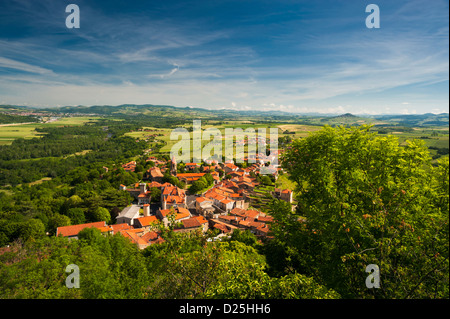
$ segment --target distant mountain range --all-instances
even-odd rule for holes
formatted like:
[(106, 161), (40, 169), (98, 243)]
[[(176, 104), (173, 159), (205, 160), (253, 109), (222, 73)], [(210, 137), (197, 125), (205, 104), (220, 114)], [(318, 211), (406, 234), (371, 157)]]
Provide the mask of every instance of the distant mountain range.
[(414, 126), (449, 126), (449, 113), (433, 114), (434, 113), (419, 114), (407, 114), (354, 115), (350, 113), (343, 114), (299, 113), (292, 113), (277, 111), (236, 110), (226, 109), (221, 109), (215, 110), (193, 107), (178, 107), (167, 105), (158, 105), (146, 104), (142, 105), (126, 104), (113, 106), (109, 105), (79, 106), (68, 106), (52, 108), (43, 108), (9, 105), (0, 105), (0, 112), (24, 112), (28, 111), (41, 112), (56, 112), (72, 114), (96, 114), (104, 116), (133, 117), (147, 117), (193, 119), (228, 120), (242, 119), (243, 120), (266, 121), (277, 121), (293, 123), (316, 125), (340, 125), (345, 124), (350, 125), (371, 124), (375, 125)]

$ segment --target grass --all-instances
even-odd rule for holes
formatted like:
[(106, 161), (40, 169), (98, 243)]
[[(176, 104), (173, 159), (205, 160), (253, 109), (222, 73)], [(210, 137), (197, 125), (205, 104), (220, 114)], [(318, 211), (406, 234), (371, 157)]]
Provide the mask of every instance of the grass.
[[(151, 131), (139, 131), (129, 132), (125, 133), (125, 136), (129, 136), (138, 139), (144, 139), (148, 136), (154, 134), (164, 134), (161, 136), (155, 136), (155, 142), (163, 142), (165, 145), (160, 149), (159, 154), (169, 154), (173, 146), (178, 143), (181, 138), (175, 140), (171, 140), (170, 137), (173, 129), (165, 129), (150, 127), (145, 127), (142, 129), (147, 129)], [(214, 128), (218, 129), (221, 135), (222, 145), (222, 153), (225, 154), (225, 142), (227, 141), (225, 132), (226, 128), (242, 128), (243, 132), (247, 128), (254, 128), (257, 133), (257, 128), (265, 128), (268, 126), (264, 124), (254, 124), (248, 121), (236, 121), (231, 123), (227, 122), (229, 124), (215, 125), (210, 123), (202, 125), (203, 134), (205, 129), (210, 128)], [(201, 145), (202, 149), (211, 141), (208, 140), (203, 140)], [(266, 132), (266, 137), (269, 138), (269, 129)], [(190, 139), (192, 140), (193, 133), (190, 131)], [(244, 148), (245, 153), (247, 149), (247, 144)], [(186, 125), (187, 127), (191, 125)], [(191, 156), (192, 159), (192, 153)]]
[(82, 125), (87, 122), (94, 121), (101, 119), (101, 117), (86, 117), (80, 116), (82, 117), (68, 117), (60, 118), (56, 121), (48, 123), (40, 123), (40, 125), (49, 126), (62, 126), (66, 125), (75, 126)]
[(25, 125), (7, 126), (0, 126), (0, 143), (4, 145), (7, 144), (11, 144), (15, 139), (20, 138), (30, 139), (34, 137), (39, 137), (41, 134), (35, 131), (36, 125), (40, 124), (23, 124)]
[(61, 118), (56, 121), (48, 123), (38, 123), (26, 124), (10, 126), (0, 126), (0, 145), (8, 145), (12, 143), (15, 139), (20, 138), (30, 139), (36, 137), (42, 136), (42, 134), (36, 131), (36, 128), (48, 127), (63, 126), (78, 126), (90, 121), (94, 121), (101, 118), (99, 117), (69, 117), (65, 118)]
[[(246, 120), (239, 120), (233, 121), (229, 120), (218, 125), (213, 121), (203, 122), (201, 127), (203, 131), (208, 128), (212, 127), (218, 129), (222, 136), (222, 154), (225, 155), (225, 144), (226, 140), (225, 131), (226, 128), (241, 128), (244, 130), (247, 128), (254, 128), (256, 132), (258, 128), (264, 128), (275, 127), (279, 128), (278, 137), (289, 136), (293, 139), (304, 138), (311, 133), (322, 129), (322, 126), (298, 124), (273, 124), (256, 123)], [(419, 139), (422, 137), (429, 137), (425, 139), (422, 139), (427, 147), (449, 148), (449, 131), (448, 127), (416, 127), (411, 130), (404, 132), (399, 131), (390, 133), (398, 138), (402, 145), (406, 145), (406, 140)], [(137, 139), (144, 139), (148, 136), (154, 134), (163, 134), (155, 137), (155, 143), (162, 143), (166, 144), (159, 150), (159, 154), (170, 154), (172, 147), (180, 140), (170, 140), (172, 129), (165, 129), (150, 127), (143, 127), (152, 131), (147, 132), (143, 131), (131, 132), (124, 134)], [(280, 188), (295, 189), (295, 186), (286, 178), (282, 178), (276, 185)], [(188, 128), (192, 126), (192, 122), (188, 119), (184, 127)], [(207, 143), (210, 141), (202, 141), (202, 150)], [(430, 150), (432, 155), (438, 154), (436, 150)], [(383, 127), (374, 127), (373, 130), (383, 129)], [(266, 137), (269, 137), (269, 130), (266, 130)], [(285, 130), (294, 134), (284, 134)], [(245, 145), (244, 152), (247, 153), (247, 145)], [(355, 121), (359, 120), (357, 117), (350, 120)], [(395, 127), (388, 128), (395, 131)], [(192, 131), (189, 136), (192, 140)], [(436, 134), (437, 132), (439, 136), (431, 136)], [(382, 124), (374, 122), (373, 124)], [(192, 152), (190, 157), (192, 160)], [(281, 182), (283, 185), (279, 185)]]
[(288, 189), (292, 191), (294, 191), (297, 186), (297, 183), (293, 181), (289, 180), (289, 174), (285, 173), (285, 174), (279, 176), (275, 184), (276, 186), (276, 188), (284, 189)]
[(51, 177), (45, 177), (41, 179), (27, 184), (30, 186), (40, 184), (44, 182), (44, 181), (48, 181), (52, 179)]
[(87, 154), (91, 152), (93, 150), (85, 150), (78, 152), (64, 156), (63, 158), (68, 158), (74, 156), (80, 156), (80, 155), (82, 156)]

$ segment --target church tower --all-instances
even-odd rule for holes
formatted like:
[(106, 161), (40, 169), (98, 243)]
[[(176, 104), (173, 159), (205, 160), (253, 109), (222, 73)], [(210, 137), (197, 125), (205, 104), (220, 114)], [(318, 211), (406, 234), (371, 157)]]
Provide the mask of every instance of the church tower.
[(171, 162), (171, 166), (170, 171), (171, 175), (176, 176), (177, 176), (177, 164), (175, 156), (173, 156)]

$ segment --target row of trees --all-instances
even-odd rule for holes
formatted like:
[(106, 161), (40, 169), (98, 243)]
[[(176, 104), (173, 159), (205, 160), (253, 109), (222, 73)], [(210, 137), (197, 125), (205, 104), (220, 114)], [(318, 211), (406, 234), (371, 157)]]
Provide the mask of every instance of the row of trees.
[[(47, 128), (45, 137), (39, 138), (34, 138), (30, 140), (18, 139), (11, 145), (0, 146), (0, 185), (9, 185), (14, 186), (35, 181), (45, 177), (63, 177), (73, 170), (94, 163), (109, 166), (117, 165), (129, 158), (141, 154), (147, 146), (145, 142), (136, 143), (132, 137), (122, 136), (124, 128), (112, 121), (96, 125), (87, 125), (76, 127), (67, 127)], [(74, 155), (84, 150), (89, 150), (89, 153), (82, 155)], [(81, 181), (74, 180), (75, 185)], [(103, 124), (111, 124), (107, 128)]]
[(0, 124), (20, 123), (36, 122), (40, 121), (38, 120), (40, 119), (34, 116), (25, 116), (13, 114), (8, 114), (0, 113)]
[[(7, 298), (186, 298), (339, 298), (337, 293), (320, 285), (312, 279), (300, 274), (291, 274), (279, 277), (272, 277), (267, 274), (265, 258), (254, 248), (234, 238), (223, 242), (207, 242), (203, 235), (196, 233), (185, 234), (169, 231), (164, 234), (165, 242), (161, 244), (154, 244), (142, 251), (120, 234), (104, 236), (96, 229), (89, 228), (80, 232), (78, 241), (69, 241), (65, 238), (48, 237), (24, 243), (16, 242), (11, 246), (8, 252), (0, 255), (0, 298)], [(68, 264), (75, 264), (79, 267), (80, 281), (80, 289), (69, 289), (64, 285), (68, 274), (64, 272)]]

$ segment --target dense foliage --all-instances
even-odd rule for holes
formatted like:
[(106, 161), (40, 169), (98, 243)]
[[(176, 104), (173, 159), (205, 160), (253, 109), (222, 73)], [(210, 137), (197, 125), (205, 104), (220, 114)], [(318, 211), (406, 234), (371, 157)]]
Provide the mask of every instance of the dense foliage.
[[(338, 294), (318, 284), (312, 279), (299, 274), (293, 274), (276, 278), (270, 277), (264, 270), (266, 265), (264, 257), (253, 248), (237, 241), (210, 243), (201, 235), (167, 233), (165, 243), (152, 245), (141, 251), (120, 234), (104, 237), (97, 229), (85, 229), (80, 234), (80, 240), (70, 241), (65, 238), (48, 237), (24, 243), (16, 242), (5, 252), (0, 255), (0, 297), (5, 298), (338, 298)], [(68, 275), (65, 270), (68, 264), (76, 264), (80, 271), (80, 289), (69, 289), (64, 285)]]
[(0, 124), (20, 123), (38, 122), (39, 120), (37, 117), (33, 116), (25, 116), (13, 114), (6, 114), (0, 113)]
[[(79, 241), (53, 236), (58, 226), (103, 220), (113, 222), (117, 213), (131, 202), (130, 194), (117, 190), (120, 184), (130, 185), (141, 179), (147, 164), (144, 158), (138, 158), (146, 146), (122, 135), (130, 127), (104, 120), (100, 125), (88, 125), (75, 128), (56, 128), (47, 130), (44, 138), (18, 142), (3, 149), (0, 162), (1, 179), (9, 184), (16, 175), (16, 186), (0, 192), (0, 298), (364, 298), (449, 298), (448, 225), (449, 193), (448, 156), (433, 165), (428, 150), (417, 140), (402, 147), (395, 137), (371, 133), (369, 127), (351, 128), (325, 128), (303, 139), (294, 141), (284, 155), (283, 164), (291, 179), (298, 185), (295, 212), (285, 201), (273, 200), (267, 210), (276, 220), (271, 226), (271, 239), (262, 242), (249, 231), (235, 231), (229, 240), (208, 241), (208, 237), (195, 233), (185, 234), (162, 228), (163, 242), (140, 250), (120, 234), (103, 236), (97, 229), (85, 229), (79, 235)], [(69, 289), (65, 286), (66, 268), (71, 263), (80, 267), (80, 289)], [(368, 273), (364, 270), (369, 263), (380, 267), (381, 287), (369, 289), (365, 284)], [(27, 185), (29, 173), (36, 167), (36, 177), (45, 177), (47, 173), (40, 165), (46, 161), (55, 173), (49, 181), (34, 185)], [(140, 172), (126, 172), (119, 165), (136, 156)], [(8, 147), (25, 150), (23, 155), (8, 153)], [(179, 180), (166, 174), (164, 180), (178, 185)], [(52, 154), (69, 141), (74, 144), (61, 149), (57, 158)], [(71, 155), (85, 149), (90, 146), (91, 152), (81, 155)], [(209, 174), (204, 178), (207, 186), (211, 179)], [(39, 142), (46, 148), (39, 151)], [(20, 156), (14, 160), (8, 156)]]
[[(345, 297), (408, 298), (449, 298), (449, 262), (448, 258), (449, 228), (449, 162), (447, 157), (439, 161), (437, 166), (433, 166), (428, 151), (420, 141), (410, 141), (406, 147), (401, 147), (394, 136), (379, 136), (369, 132), (369, 127), (332, 129), (327, 127), (305, 139), (295, 141), (284, 157), (284, 163), (291, 177), (298, 184), (297, 209), (293, 214), (287, 207), (273, 207), (273, 214), (279, 223), (275, 229), (276, 239), (271, 248), (283, 257), (273, 260), (273, 271), (279, 274), (294, 270), (313, 277), (320, 283), (332, 288)], [(380, 267), (381, 289), (367, 289), (364, 283), (368, 274), (364, 271), (367, 264), (376, 264)]]
[[(146, 146), (145, 142), (136, 143), (131, 137), (122, 136), (127, 130), (134, 129), (135, 125), (126, 125), (112, 120), (99, 125), (87, 125), (71, 127), (54, 127), (38, 129), (44, 134), (42, 138), (24, 139), (17, 139), (10, 145), (0, 146), (0, 185), (10, 185), (15, 186), (19, 184), (32, 182), (45, 177), (65, 177), (68, 172), (79, 167), (91, 164), (100, 164), (109, 165), (113, 163), (118, 163), (132, 156), (140, 155)], [(88, 152), (82, 156), (79, 152)]]

